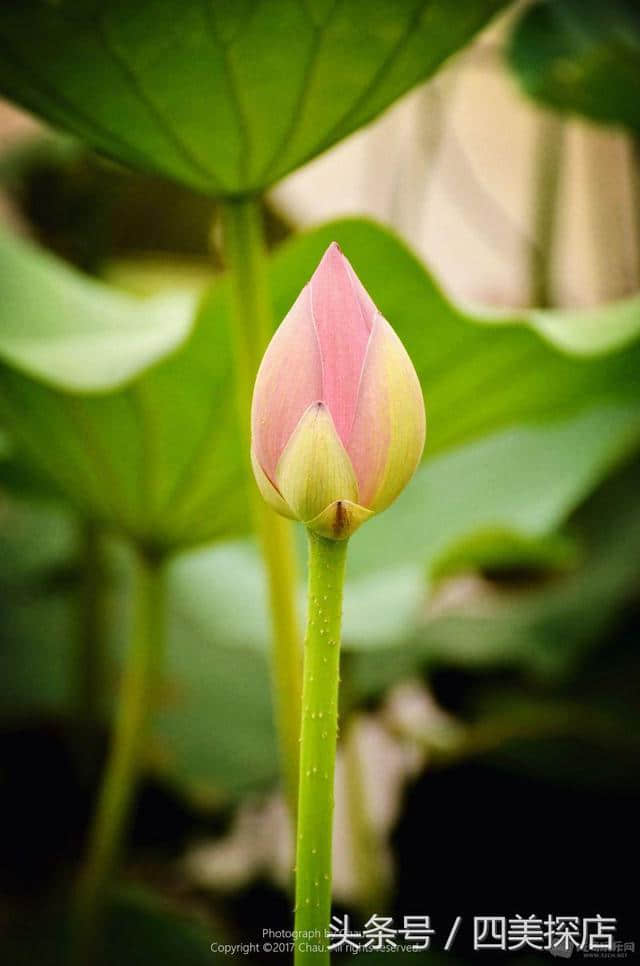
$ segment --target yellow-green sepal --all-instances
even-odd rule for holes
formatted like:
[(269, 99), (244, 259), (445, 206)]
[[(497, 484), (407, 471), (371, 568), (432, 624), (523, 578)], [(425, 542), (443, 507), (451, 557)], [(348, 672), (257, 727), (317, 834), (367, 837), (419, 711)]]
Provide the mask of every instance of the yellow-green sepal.
[(333, 503), (328, 506), (312, 520), (306, 522), (307, 528), (313, 532), (329, 539), (340, 540), (349, 538), (359, 527), (363, 523), (373, 516), (373, 512), (357, 504), (347, 500), (340, 500)]
[(290, 519), (296, 519), (295, 515), (277, 490), (262, 469), (256, 457), (252, 447), (251, 452), (251, 460), (254, 476), (259, 490), (263, 498), (268, 505), (278, 513)]
[(326, 406), (318, 401), (307, 408), (280, 457), (276, 471), (276, 482), (282, 497), (299, 520), (306, 522), (314, 519), (336, 501), (358, 502), (358, 488), (352, 464), (336, 432), (332, 418)]

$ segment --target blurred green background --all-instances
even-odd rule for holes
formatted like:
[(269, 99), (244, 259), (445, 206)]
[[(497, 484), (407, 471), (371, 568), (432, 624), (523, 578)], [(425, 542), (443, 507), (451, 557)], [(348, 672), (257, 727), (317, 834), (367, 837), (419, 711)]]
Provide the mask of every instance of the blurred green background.
[[(269, 626), (263, 568), (253, 537), (234, 392), (229, 297), (220, 209), (228, 194), (260, 193), (274, 315), (281, 320), (329, 242), (336, 239), (414, 359), (425, 392), (428, 422), (426, 458), (402, 499), (352, 539), (346, 592), (334, 865), (336, 910), (362, 923), (371, 915), (431, 914), (436, 933), (431, 951), (410, 961), (470, 963), (474, 914), (617, 916), (619, 940), (637, 942), (637, 911), (626, 879), (637, 853), (640, 560), (640, 20), (635, 3), (565, 0), (535, 3), (362, 3), (184, 4), (144, 1), (134, 12), (115, 2), (100, 16), (88, 0), (52, 5), (8, 2), (0, 17), (0, 237), (0, 698), (3, 962), (66, 963), (67, 893), (79, 865), (102, 768), (132, 619), (133, 544), (168, 558), (167, 646), (131, 824), (101, 952), (105, 964), (216, 962), (210, 943), (260, 940), (262, 928), (289, 929), (291, 850), (280, 779), (268, 668)], [(441, 950), (457, 914), (464, 923), (452, 953)], [(300, 614), (304, 603), (304, 539), (298, 532)], [(247, 962), (276, 962), (264, 951)]]

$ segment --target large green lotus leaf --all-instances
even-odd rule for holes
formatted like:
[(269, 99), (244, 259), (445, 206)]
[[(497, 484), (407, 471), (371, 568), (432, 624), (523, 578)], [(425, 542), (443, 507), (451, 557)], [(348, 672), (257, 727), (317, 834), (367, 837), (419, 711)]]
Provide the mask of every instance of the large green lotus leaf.
[(506, 5), (506, 0), (457, 0), (454, 17), (446, 0), (255, 0), (139, 0), (134, 5), (123, 0), (62, 0), (53, 4), (44, 0), (7, 0), (0, 19), (0, 91), (59, 126), (71, 130), (100, 151), (126, 163), (155, 170), (209, 194), (226, 195), (264, 188), (370, 120), (406, 91), (431, 74)]
[(167, 293), (143, 300), (135, 299), (94, 281), (67, 266), (63, 261), (5, 232), (0, 230), (0, 287), (2, 294), (0, 313), (0, 357), (12, 366), (46, 382), (75, 391), (96, 391), (112, 389), (164, 356), (183, 341), (189, 332), (195, 309), (195, 299), (188, 291)]
[[(118, 296), (25, 245), (6, 241), (0, 248), (0, 272), (10, 278), (11, 298), (0, 305), (0, 417), (16, 445), (41, 476), (47, 476), (84, 513), (154, 546), (176, 548), (247, 530), (243, 457), (235, 413), (228, 325), (227, 282), (216, 283), (202, 302), (191, 329), (186, 320), (184, 295), (179, 320), (182, 342), (176, 346), (176, 327), (163, 350), (141, 353), (139, 317), (161, 304)], [(272, 259), (271, 274), (277, 319), (283, 317), (331, 239), (340, 241), (386, 317), (392, 322), (413, 358), (426, 394), (429, 427), (425, 458), (523, 422), (546, 424), (600, 404), (640, 410), (640, 297), (586, 311), (528, 311), (495, 317), (461, 310), (445, 297), (423, 266), (388, 231), (367, 222), (350, 220), (331, 224), (285, 244)], [(129, 326), (111, 323), (119, 305)], [(175, 308), (177, 298), (166, 293), (161, 298)]]
[(148, 543), (171, 547), (246, 530), (246, 487), (235, 413), (224, 290), (210, 300), (204, 310), (196, 311), (197, 300), (188, 292), (167, 293), (143, 300), (127, 296), (89, 279), (21, 241), (0, 235), (0, 274), (5, 295), (0, 306), (0, 416), (21, 457), (41, 477), (46, 477), (84, 514)]
[(636, 134), (640, 133), (640, 100), (637, 95), (640, 82), (640, 9), (634, 0), (554, 0), (551, 2), (537, 2), (525, 9), (512, 34), (509, 49), (509, 59), (524, 90), (547, 105), (566, 112), (583, 114), (596, 121), (623, 125)]

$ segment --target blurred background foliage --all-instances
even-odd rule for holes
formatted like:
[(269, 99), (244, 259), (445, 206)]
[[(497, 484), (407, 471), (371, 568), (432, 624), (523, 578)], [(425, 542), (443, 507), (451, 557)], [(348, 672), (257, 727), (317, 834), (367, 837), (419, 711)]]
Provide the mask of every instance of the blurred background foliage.
[[(169, 0), (96, 8), (91, 2), (6, 4), (0, 16), (0, 90), (80, 139), (52, 133), (7, 106), (0, 115), (0, 500), (0, 704), (4, 864), (2, 918), (9, 924), (6, 962), (65, 962), (59, 901), (78, 861), (102, 762), (131, 620), (132, 542), (169, 555), (167, 651), (122, 878), (110, 911), (104, 962), (212, 962), (211, 941), (256, 939), (262, 926), (288, 928), (288, 847), (269, 688), (267, 607), (261, 562), (252, 537), (234, 392), (218, 196), (268, 187), (381, 112), (474, 38), (461, 55), (368, 128), (277, 185), (263, 200), (275, 316), (282, 318), (329, 241), (337, 239), (414, 359), (427, 398), (428, 441), (423, 464), (403, 498), (352, 540), (345, 603), (341, 761), (337, 787), (336, 901), (356, 916), (431, 912), (440, 932), (456, 914), (598, 911), (621, 918), (621, 938), (633, 939), (633, 906), (613, 859), (636, 854), (640, 549), (640, 200), (637, 150), (640, 18), (632, 1), (463, 2), (366, 5), (287, 2), (249, 14), (246, 4), (185, 3), (177, 20)], [(591, 851), (606, 830), (606, 877)], [(86, 144), (137, 169), (131, 171), (91, 153)], [(475, 37), (501, 7), (505, 14)]]

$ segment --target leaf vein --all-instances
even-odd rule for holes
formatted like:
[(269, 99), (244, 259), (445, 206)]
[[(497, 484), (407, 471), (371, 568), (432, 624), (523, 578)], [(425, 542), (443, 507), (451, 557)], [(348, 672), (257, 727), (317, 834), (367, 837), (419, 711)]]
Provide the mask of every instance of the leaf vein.
[(244, 149), (241, 153), (238, 165), (239, 176), (241, 181), (246, 178), (250, 154), (250, 139), (249, 124), (242, 105), (236, 78), (229, 52), (235, 36), (230, 43), (224, 43), (218, 32), (214, 18), (210, 0), (202, 0), (205, 13), (205, 20), (212, 43), (220, 49), (228, 87), (235, 111), (238, 129)]
[(132, 92), (155, 122), (160, 130), (200, 179), (204, 178), (207, 183), (221, 189), (225, 188), (209, 168), (198, 158), (155, 103), (148, 95), (144, 89), (137, 74), (131, 65), (113, 45), (109, 37), (105, 22), (99, 16), (94, 22), (97, 29), (96, 33), (104, 50), (127, 82)]
[(381, 64), (364, 91), (360, 94), (339, 120), (329, 130), (322, 141), (313, 150), (313, 155), (319, 153), (327, 148), (343, 135), (344, 129), (350, 125), (351, 121), (382, 81), (393, 64), (402, 53), (408, 40), (417, 27), (425, 12), (433, 0), (423, 0), (416, 10), (399, 39)]
[[(71, 116), (75, 115), (86, 128), (94, 132), (94, 136), (98, 144), (97, 149), (108, 153), (108, 146), (99, 147), (110, 141), (122, 148), (124, 154), (136, 159), (143, 167), (148, 167), (148, 161), (135, 145), (123, 138), (107, 126), (99, 123), (71, 101), (47, 79), (43, 78), (32, 66), (15, 52), (6, 37), (0, 36), (0, 45), (6, 58), (12, 62), (18, 69), (37, 83), (41, 90), (50, 92), (54, 99), (60, 103)], [(65, 122), (61, 119), (60, 125), (65, 127)], [(36, 105), (33, 110), (38, 110)], [(28, 102), (25, 96), (25, 104)]]
[(320, 25), (313, 24), (313, 39), (310, 53), (303, 71), (302, 82), (298, 97), (289, 123), (278, 143), (272, 155), (258, 177), (259, 182), (264, 183), (276, 166), (281, 153), (292, 139), (301, 121), (304, 106), (309, 94), (312, 79), (326, 29), (335, 13), (341, 0), (335, 0), (324, 22)]

